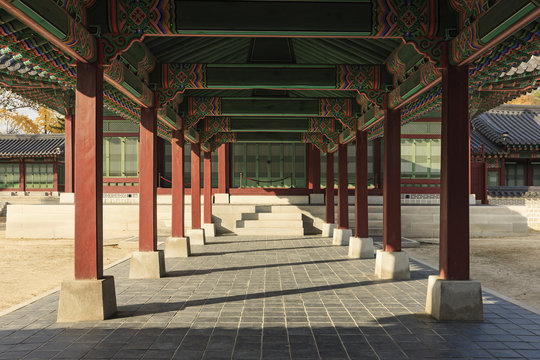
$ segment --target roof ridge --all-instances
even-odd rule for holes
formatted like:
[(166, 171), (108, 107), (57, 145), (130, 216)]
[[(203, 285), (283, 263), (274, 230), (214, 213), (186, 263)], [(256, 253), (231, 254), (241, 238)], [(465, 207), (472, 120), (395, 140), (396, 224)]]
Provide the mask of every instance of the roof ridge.
[(66, 136), (65, 135), (64, 133), (53, 133), (49, 134), (0, 134), (0, 140), (29, 140), (34, 139), (32, 140), (47, 139), (62, 139)]

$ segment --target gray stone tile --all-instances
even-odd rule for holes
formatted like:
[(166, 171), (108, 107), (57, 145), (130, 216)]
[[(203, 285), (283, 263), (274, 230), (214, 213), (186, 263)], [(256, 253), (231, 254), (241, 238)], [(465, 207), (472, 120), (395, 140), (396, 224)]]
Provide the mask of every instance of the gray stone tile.
[(390, 283), (377, 281), (373, 276), (374, 260), (351, 260), (347, 258), (347, 247), (332, 247), (329, 240), (311, 236), (298, 239), (231, 237), (214, 238), (211, 244), (193, 249), (196, 256), (186, 259), (166, 259), (170, 276), (155, 280), (131, 280), (127, 278), (129, 266), (125, 261), (106, 272), (115, 276), (119, 312), (115, 319), (99, 322), (76, 324), (56, 324), (54, 316), (59, 294), (54, 294), (0, 318), (0, 358), (12, 359), (25, 356), (29, 359), (66, 358), (101, 358), (138, 359), (142, 358), (213, 359), (235, 358), (242, 359), (321, 359), (480, 358), (534, 358), (540, 350), (540, 316), (490, 295), (486, 296), (484, 307), (486, 320), (482, 323), (439, 323), (428, 317), (419, 315), (423, 310), (427, 278), (433, 271), (411, 261), (412, 280)]

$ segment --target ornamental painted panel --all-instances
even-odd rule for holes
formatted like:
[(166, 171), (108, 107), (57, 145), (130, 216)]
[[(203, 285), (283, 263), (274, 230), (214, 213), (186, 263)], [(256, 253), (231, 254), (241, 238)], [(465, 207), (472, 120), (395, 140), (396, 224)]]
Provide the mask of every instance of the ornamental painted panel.
[(337, 118), (344, 117), (350, 117), (352, 112), (351, 107), (351, 103), (350, 99), (346, 98), (327, 98), (323, 99), (320, 99), (319, 110), (319, 116), (324, 117), (333, 117)]
[(201, 89), (206, 88), (206, 65), (202, 64), (162, 64), (162, 89), (159, 90), (159, 99), (161, 106), (172, 101), (185, 91), (185, 89)]
[(326, 144), (323, 139), (323, 135), (320, 133), (302, 133), (302, 142), (305, 143), (310, 143), (317, 147), (320, 151), (326, 152)]
[(311, 118), (310, 117), (308, 126), (309, 132), (320, 133), (324, 134), (333, 133), (334, 131), (334, 120), (331, 118)]
[(115, 34), (123, 33), (126, 34), (132, 33), (141, 34), (175, 34), (174, 17), (175, 12), (174, 7), (175, 0), (108, 0), (109, 18), (109, 24), (111, 31)]
[(379, 66), (345, 65), (336, 65), (337, 78), (336, 89), (341, 90), (356, 90), (358, 91), (366, 89), (379, 89)]
[(438, 0), (374, 0), (372, 14), (374, 20), (372, 32), (373, 36), (379, 36), (426, 37), (431, 38), (436, 35), (438, 28)]
[(170, 89), (176, 91), (182, 91), (186, 89), (201, 89), (206, 87), (206, 65), (202, 64), (163, 64), (163, 88)]
[(489, 4), (489, 0), (450, 0), (450, 5), (459, 13), (460, 25), (460, 29), (467, 25), (474, 20), (488, 8)]
[(212, 116), (217, 116), (221, 115), (221, 98), (217, 97), (203, 97), (197, 98), (189, 97), (188, 107), (189, 115), (197, 117)]
[(224, 132), (230, 132), (231, 130), (231, 122), (229, 117), (206, 117), (205, 120), (205, 132), (211, 133)]

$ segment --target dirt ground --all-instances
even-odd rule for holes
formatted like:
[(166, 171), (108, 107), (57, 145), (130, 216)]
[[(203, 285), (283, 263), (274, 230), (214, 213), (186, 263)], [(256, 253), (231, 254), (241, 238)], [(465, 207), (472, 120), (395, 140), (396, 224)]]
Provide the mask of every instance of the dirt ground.
[[(523, 303), (540, 311), (540, 232), (532, 232), (526, 237), (504, 238), (493, 238), (471, 239), (471, 278), (481, 281), (482, 286), (493, 290)], [(413, 257), (438, 268), (438, 245), (429, 240), (415, 239), (422, 242), (419, 248), (407, 248), (406, 251)]]
[[(63, 280), (73, 278), (73, 240), (37, 240), (5, 239), (5, 219), (0, 219), (0, 252), (1, 256), (0, 265), (0, 313), (9, 308), (59, 286)], [(128, 256), (138, 247), (137, 242), (125, 241), (128, 239), (105, 239), (104, 244), (104, 267)]]

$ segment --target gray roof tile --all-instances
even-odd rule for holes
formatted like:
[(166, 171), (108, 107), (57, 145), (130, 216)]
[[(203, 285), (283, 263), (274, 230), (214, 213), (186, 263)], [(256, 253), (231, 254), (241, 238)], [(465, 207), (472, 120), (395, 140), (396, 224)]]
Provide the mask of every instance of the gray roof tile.
[[(494, 144), (500, 146), (505, 146), (536, 145), (540, 144), (540, 106), (532, 106), (504, 105), (484, 113), (471, 121), (473, 128)], [(505, 133), (509, 134), (506, 138), (502, 135)]]
[(64, 134), (40, 134), (38, 135), (0, 135), (0, 158), (27, 157), (58, 157), (64, 153)]

